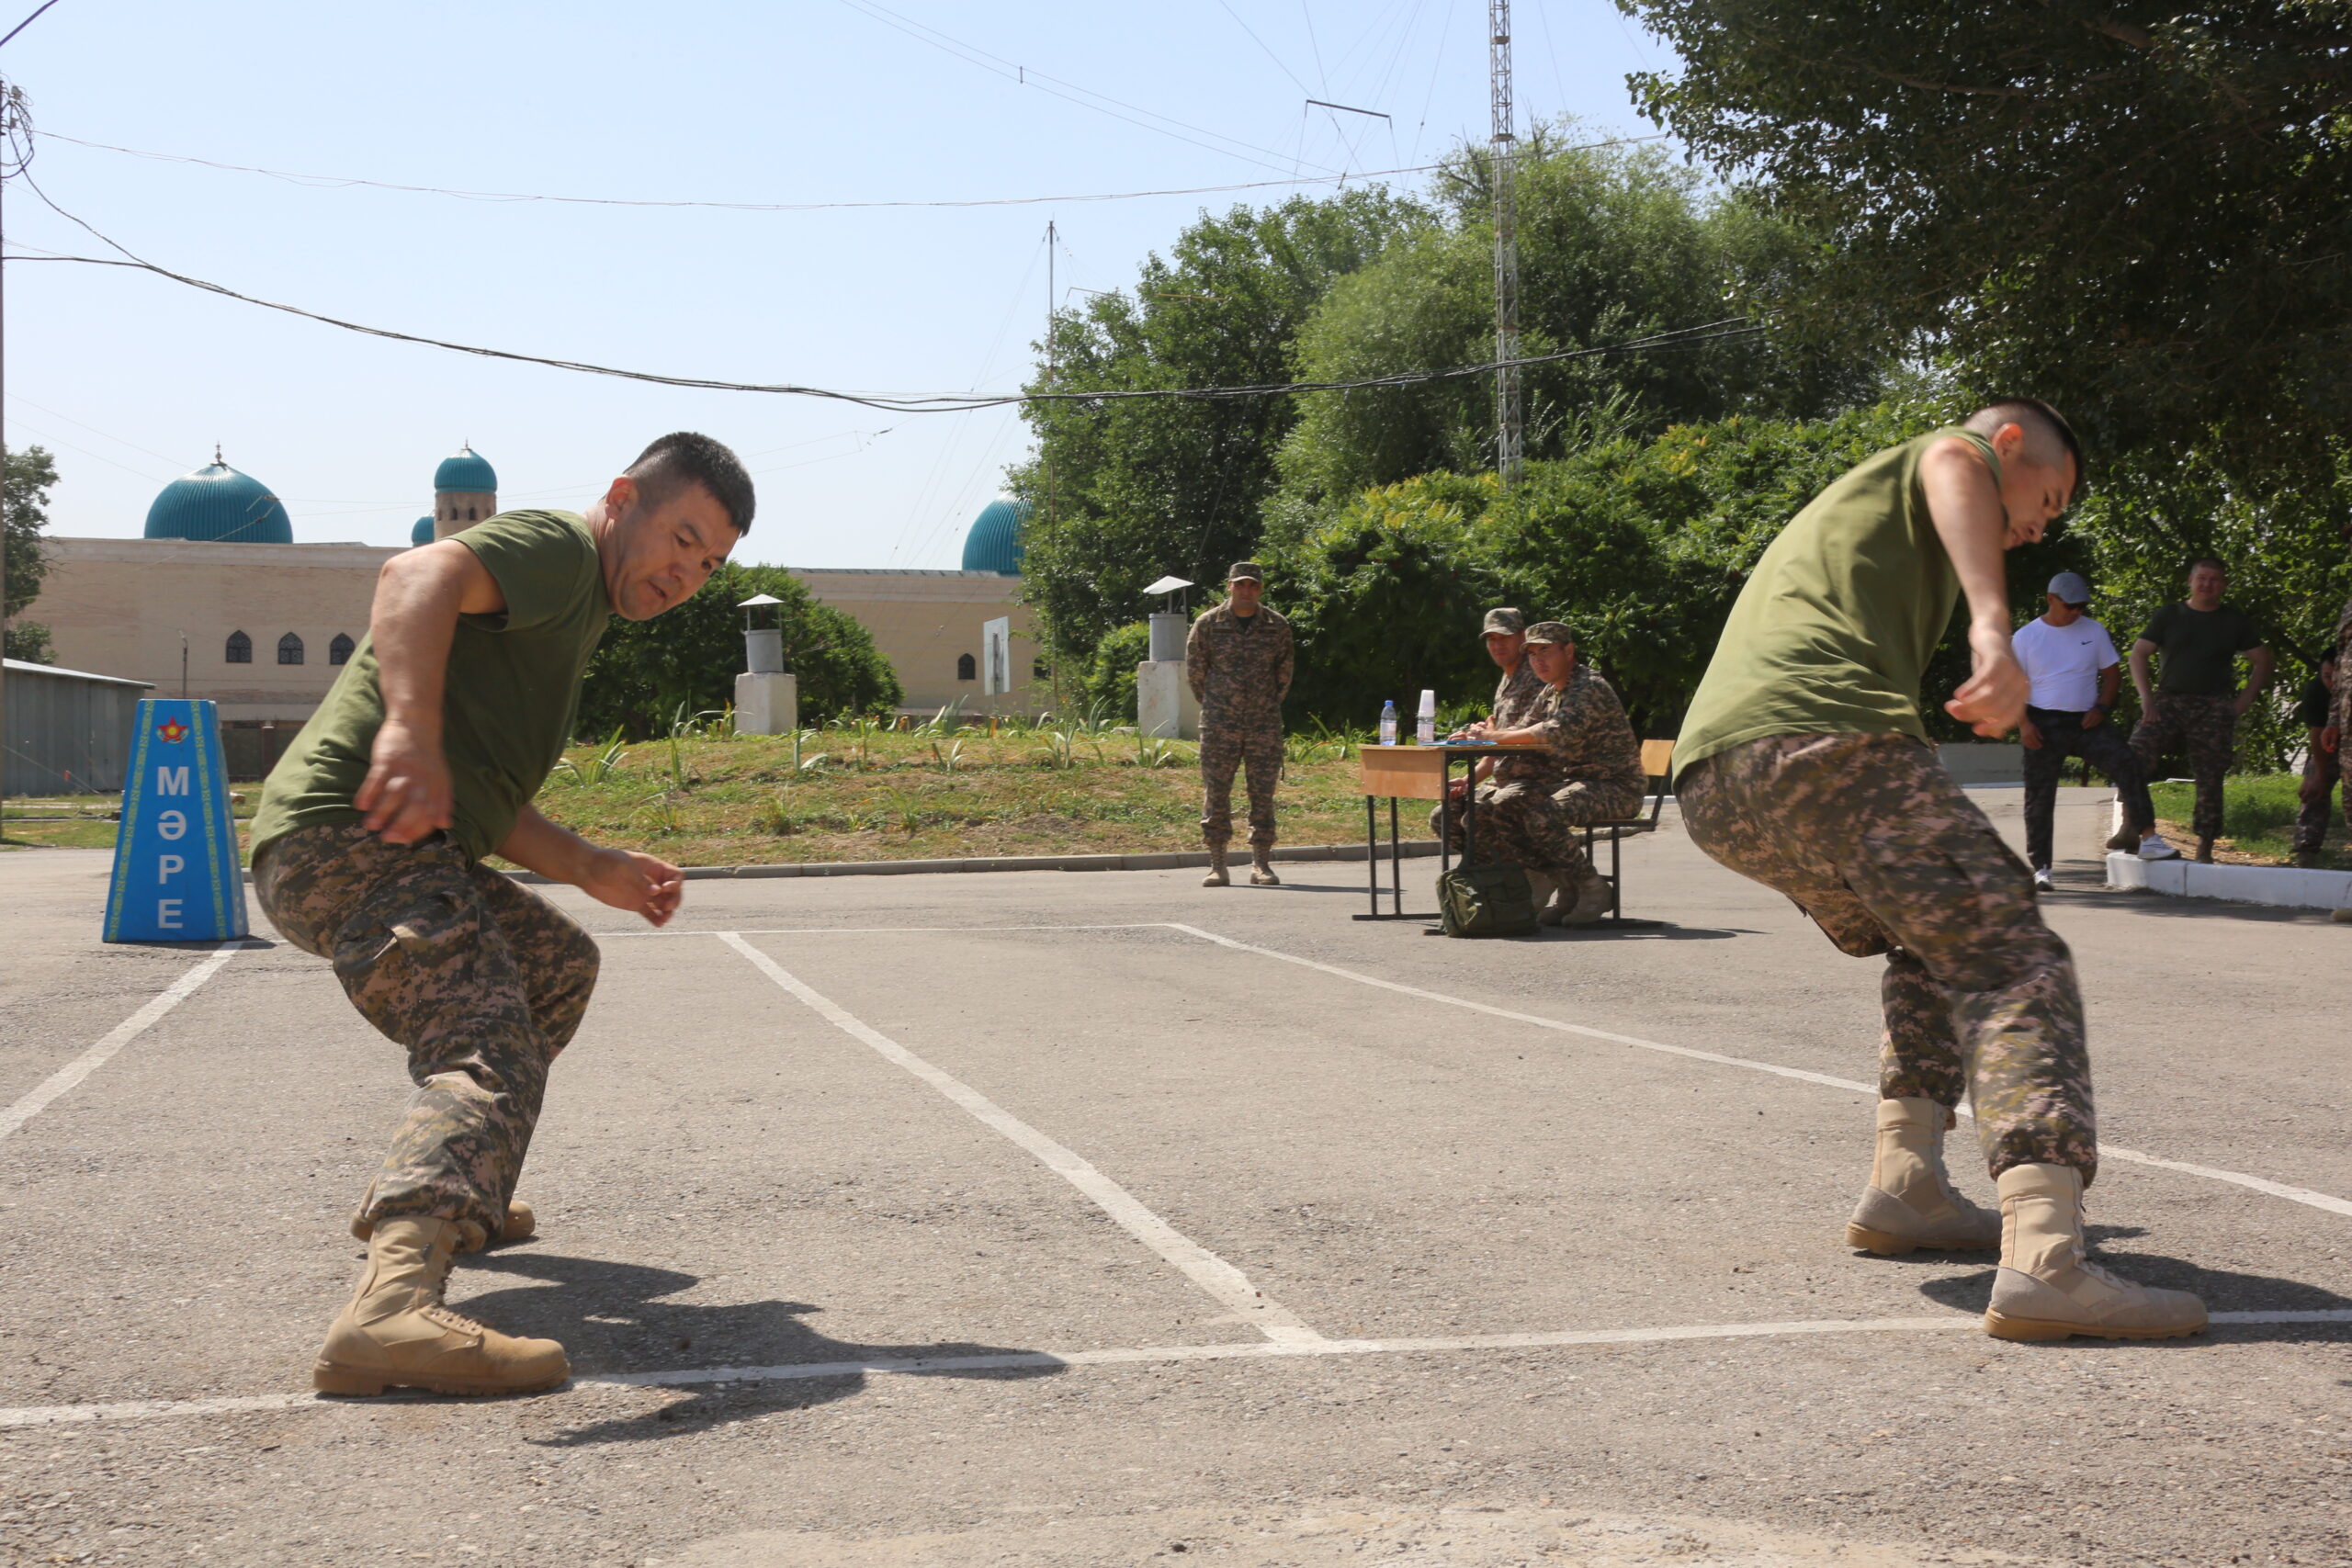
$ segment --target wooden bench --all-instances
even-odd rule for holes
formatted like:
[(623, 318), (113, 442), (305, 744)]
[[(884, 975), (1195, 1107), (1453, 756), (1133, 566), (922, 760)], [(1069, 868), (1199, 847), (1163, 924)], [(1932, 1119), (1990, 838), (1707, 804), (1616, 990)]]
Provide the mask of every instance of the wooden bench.
[(1645, 813), (1623, 819), (1579, 825), (1587, 855), (1590, 858), (1596, 840), (1605, 836), (1611, 849), (1611, 869), (1603, 877), (1611, 886), (1611, 905), (1608, 921), (1613, 924), (1654, 923), (1627, 921), (1623, 914), (1623, 881), (1621, 844), (1625, 838), (1655, 832), (1659, 825), (1664, 800), (1670, 790), (1673, 739), (1650, 739), (1640, 744), (1642, 765), (1650, 792)]

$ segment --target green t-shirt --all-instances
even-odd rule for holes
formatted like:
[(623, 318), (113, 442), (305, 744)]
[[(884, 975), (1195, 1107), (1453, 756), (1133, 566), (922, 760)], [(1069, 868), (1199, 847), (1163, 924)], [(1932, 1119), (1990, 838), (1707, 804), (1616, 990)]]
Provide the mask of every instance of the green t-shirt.
[[(460, 615), (453, 638), (445, 689), (443, 745), (455, 786), (452, 840), (473, 860), (493, 852), (550, 772), (569, 739), (582, 673), (612, 615), (594, 539), (580, 515), (558, 511), (503, 512), (454, 536), (472, 550), (498, 583), (508, 608), (502, 615)], [(362, 640), (322, 702), (268, 775), (252, 830), (254, 852), (297, 829), (362, 820), (352, 801), (368, 773), (374, 738), (385, 716), (372, 637)]]
[(2158, 649), (2157, 691), (2162, 694), (2187, 695), (2233, 695), (2237, 688), (2236, 656), (2263, 644), (2260, 629), (2250, 616), (2224, 604), (2211, 611), (2198, 611), (2184, 602), (2161, 606), (2141, 636)]
[(1918, 705), (1923, 672), (1951, 619), (1960, 594), (1958, 578), (1932, 523), (1919, 479), (1920, 458), (1939, 440), (1956, 435), (1978, 448), (1999, 480), (1999, 463), (1984, 436), (1948, 427), (1883, 451), (1849, 471), (1802, 510), (1762, 555), (1736, 603), (1678, 738), (1675, 761), (1679, 768), (1743, 742), (1784, 734), (1895, 732), (1927, 739)]

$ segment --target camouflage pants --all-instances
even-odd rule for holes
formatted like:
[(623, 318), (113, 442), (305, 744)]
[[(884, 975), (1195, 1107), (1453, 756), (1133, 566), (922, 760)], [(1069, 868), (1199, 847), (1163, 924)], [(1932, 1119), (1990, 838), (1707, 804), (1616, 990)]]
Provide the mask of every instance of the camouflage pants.
[(1231, 792), (1237, 769), (1246, 768), (1250, 844), (1254, 850), (1271, 848), (1276, 840), (1275, 792), (1283, 760), (1283, 734), (1279, 728), (1239, 728), (1203, 724), (1199, 755), (1205, 795), (1201, 825), (1204, 843), (1213, 848), (1226, 847), (1232, 838)]
[(2233, 762), (2236, 723), (2233, 698), (2223, 695), (2188, 695), (2158, 693), (2153, 709), (2134, 727), (2130, 744), (2144, 778), (2153, 781), (2163, 777), (2159, 765), (2167, 752), (2177, 749), (2185, 750), (2195, 784), (2194, 833), (2200, 838), (2220, 837), (2223, 829), (2223, 782)]
[[(2292, 848), (2298, 855), (2317, 853), (2324, 847), (2332, 798), (2340, 778), (2340, 754), (2324, 751), (2314, 743), (2310, 748), (2300, 789), (2301, 807), (2293, 833)], [(2352, 790), (2346, 790), (2343, 799), (2347, 823), (2352, 823)]]
[(1900, 735), (1770, 736), (1707, 758), (1680, 774), (1677, 792), (1690, 840), (1720, 863), (1790, 896), (1841, 951), (1858, 956), (1886, 953), (1880, 1089), (1883, 1098), (1924, 1097), (1952, 1107), (1968, 1092), (1991, 1172), (2030, 1162), (2074, 1166), (2089, 1180), (2097, 1170), (2096, 1136), (2082, 1006), (2068, 948), (2040, 919), (2027, 869), (1923, 744)]
[[(1480, 783), (1476, 791), (1475, 847), (1480, 863), (1509, 863), (1552, 873), (1570, 871), (1589, 862), (1545, 784), (1538, 779)], [(1443, 836), (1451, 852), (1461, 855), (1464, 847), (1464, 815), (1459, 804), (1441, 803), (1430, 814), (1430, 831)]]
[(546, 900), (502, 874), (468, 863), (462, 852), (439, 836), (414, 846), (394, 846), (356, 825), (302, 829), (268, 846), (254, 874), (258, 900), (280, 932), (295, 946), (332, 961), (338, 979), (362, 1017), (409, 1052), (409, 1073), (418, 1087), (379, 1171), (359, 1207), (360, 1219), (430, 1215), (494, 1236), (504, 1217), (538, 1115), (549, 1065), (572, 1036), (586, 1008), (598, 972), (598, 949), (586, 932)]

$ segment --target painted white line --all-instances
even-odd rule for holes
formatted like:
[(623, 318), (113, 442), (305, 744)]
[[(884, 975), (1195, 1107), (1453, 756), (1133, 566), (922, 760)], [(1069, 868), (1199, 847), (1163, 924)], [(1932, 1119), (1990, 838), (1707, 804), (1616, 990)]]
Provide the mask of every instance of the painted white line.
[(34, 1116), (77, 1086), (138, 1036), (176, 1007), (229, 961), (243, 945), (242, 939), (225, 942), (72, 1062), (0, 1113), (0, 1139), (17, 1133)]
[(737, 933), (726, 932), (720, 937), (771, 979), (838, 1028), (922, 1080), (1068, 1180), (1117, 1224), (1269, 1339), (1283, 1343), (1318, 1343), (1324, 1338), (1284, 1307), (1264, 1295), (1237, 1269), (1174, 1229), (1092, 1165), (967, 1085), (870, 1027), (796, 977)]
[[(739, 935), (852, 935), (931, 933), (989, 934), (1000, 931), (1058, 931), (1170, 929), (1167, 921), (1110, 923), (988, 925), (984, 926), (851, 927), (743, 929), (731, 932)], [(594, 933), (598, 940), (627, 938), (723, 937), (731, 933), (719, 930), (628, 930)]]
[[(869, 1375), (918, 1375), (986, 1371), (1066, 1370), (1128, 1365), (1399, 1354), (1464, 1354), (1584, 1347), (1888, 1333), (1982, 1332), (1982, 1318), (1974, 1314), (1949, 1314), (1933, 1316), (1854, 1320), (1815, 1320), (1414, 1338), (1252, 1342), (1194, 1346), (1126, 1348), (1058, 1353), (1040, 1351), (911, 1359), (883, 1358), (816, 1363), (697, 1368), (574, 1378), (569, 1388), (685, 1388), (702, 1385), (807, 1381)], [(386, 1400), (324, 1399), (311, 1393), (291, 1393), (263, 1396), (140, 1401), (0, 1408), (0, 1429), (77, 1423), (261, 1413), (291, 1410), (374, 1409), (430, 1400), (430, 1395), (397, 1395)], [(2214, 1313), (2211, 1325), (2352, 1325), (2352, 1310)]]
[[(1753, 1059), (1683, 1047), (1524, 1013), (1410, 986), (1227, 938), (1188, 925), (1170, 922), (1170, 928), (1227, 948), (1273, 959), (1396, 993), (1548, 1030), (1713, 1064), (1769, 1074), (1876, 1097), (1877, 1086)], [(2352, 1216), (2352, 1201), (2240, 1172), (2155, 1156), (2134, 1149), (2101, 1144), (2100, 1157), (2178, 1172), (2230, 1184), (2342, 1215)], [(1957, 1114), (1972, 1116), (1969, 1108), (1960, 1107)]]

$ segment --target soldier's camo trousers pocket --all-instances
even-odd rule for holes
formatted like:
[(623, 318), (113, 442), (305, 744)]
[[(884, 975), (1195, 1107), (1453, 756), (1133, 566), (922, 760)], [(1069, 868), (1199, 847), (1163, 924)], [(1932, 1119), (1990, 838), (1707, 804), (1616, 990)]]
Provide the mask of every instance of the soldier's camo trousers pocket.
[(476, 916), (463, 900), (438, 890), (419, 897), (413, 895), (356, 911), (338, 935), (332, 960), (338, 980), (356, 1007), (379, 1030), (397, 1041), (408, 1043), (452, 988)]

